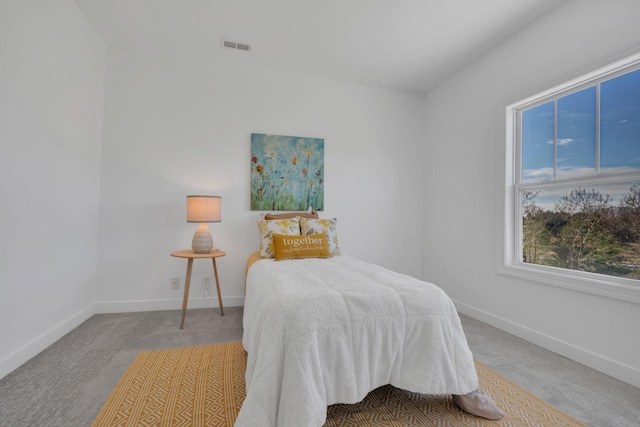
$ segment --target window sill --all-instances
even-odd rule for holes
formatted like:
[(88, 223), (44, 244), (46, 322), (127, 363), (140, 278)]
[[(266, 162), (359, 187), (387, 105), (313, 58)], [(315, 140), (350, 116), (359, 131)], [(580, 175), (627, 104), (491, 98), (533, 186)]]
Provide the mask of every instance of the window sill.
[(517, 264), (505, 265), (498, 268), (498, 273), (521, 279), (542, 283), (548, 285), (555, 286), (633, 303), (640, 304), (640, 285), (636, 284), (638, 281), (626, 279), (621, 279), (615, 278), (616, 281), (608, 280), (608, 276), (581, 272), (575, 272), (565, 273), (563, 269), (543, 266), (532, 266), (528, 264), (521, 263)]

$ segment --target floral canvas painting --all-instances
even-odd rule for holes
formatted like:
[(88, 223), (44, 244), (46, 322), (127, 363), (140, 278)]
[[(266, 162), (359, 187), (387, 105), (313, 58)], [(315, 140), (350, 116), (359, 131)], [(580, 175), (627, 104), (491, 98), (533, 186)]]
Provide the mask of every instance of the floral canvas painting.
[(272, 210), (303, 211), (309, 209), (324, 210), (324, 139), (316, 138), (270, 135), (264, 134), (251, 134), (251, 210)]

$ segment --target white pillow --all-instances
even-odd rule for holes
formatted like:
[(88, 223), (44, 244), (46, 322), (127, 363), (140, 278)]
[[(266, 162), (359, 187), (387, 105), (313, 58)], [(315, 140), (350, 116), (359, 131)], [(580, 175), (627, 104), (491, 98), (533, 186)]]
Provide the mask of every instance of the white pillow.
[(273, 234), (294, 235), (300, 235), (299, 217), (289, 219), (269, 220), (261, 219), (257, 221), (260, 234), (260, 254), (261, 258), (274, 258), (275, 250), (272, 236)]
[(300, 218), (300, 227), (302, 235), (317, 234), (326, 233), (329, 244), (329, 250), (332, 255), (340, 255), (340, 251), (337, 233), (337, 218), (327, 219), (316, 219)]

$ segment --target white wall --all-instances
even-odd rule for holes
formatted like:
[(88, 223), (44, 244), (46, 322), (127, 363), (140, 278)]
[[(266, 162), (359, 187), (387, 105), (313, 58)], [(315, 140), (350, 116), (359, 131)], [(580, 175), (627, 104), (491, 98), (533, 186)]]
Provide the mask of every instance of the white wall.
[[(638, 386), (640, 341), (636, 327), (640, 319), (638, 305), (497, 275), (496, 257), (502, 237), (504, 144), (504, 106), (553, 84), (640, 42), (636, 20), (640, 7), (635, 1), (571, 1), (427, 95), (423, 96), (300, 76), (225, 66), (204, 57), (170, 57), (109, 46), (105, 88), (105, 46), (71, 1), (45, 2), (14, 0), (0, 3), (0, 223), (5, 224), (0, 236), (0, 323), (10, 326), (0, 329), (0, 378), (95, 312), (179, 308), (183, 292), (169, 290), (170, 277), (184, 278), (186, 260), (170, 258), (170, 251), (188, 247), (196, 225), (185, 223), (185, 195), (196, 193), (223, 195), (223, 223), (210, 225), (216, 245), (228, 252), (219, 267), (225, 305), (241, 305), (245, 259), (257, 246), (256, 212), (249, 211), (250, 134), (254, 132), (325, 137), (326, 195), (324, 217), (336, 216), (343, 252), (439, 284), (456, 300), (461, 310)], [(200, 299), (199, 281), (210, 274), (210, 263), (196, 261), (190, 307), (217, 305)], [(102, 118), (106, 124), (101, 157)]]
[(456, 301), (461, 311), (640, 387), (640, 307), (635, 304), (544, 285), (497, 274), (498, 258), (502, 242), (504, 217), (505, 107), (509, 104), (590, 69), (630, 48), (640, 46), (640, 29), (637, 18), (640, 14), (640, 1), (578, 1), (565, 3), (544, 18), (429, 93), (426, 99), (426, 142), (423, 155), (427, 160), (426, 172), (423, 277), (440, 285)]
[[(423, 161), (418, 154), (423, 135), (423, 96), (301, 76), (227, 66), (208, 58), (157, 54), (109, 46), (108, 51), (105, 110), (105, 130), (102, 167), (98, 300), (102, 311), (178, 309), (184, 291), (170, 291), (170, 278), (179, 276), (183, 286), (187, 261), (168, 256), (174, 250), (190, 248), (191, 238), (198, 225), (185, 223), (186, 194), (222, 195), (222, 223), (209, 224), (216, 246), (228, 253), (219, 266), (224, 304), (230, 306), (243, 304), (245, 262), (249, 254), (258, 249), (257, 212), (250, 211), (250, 138), (251, 132), (325, 138), (325, 209), (321, 217), (338, 217), (338, 232), (343, 253), (375, 262), (417, 277), (421, 274), (421, 218), (420, 177)], [(212, 272), (210, 261), (195, 260), (189, 307), (217, 306), (217, 300), (202, 302), (201, 281)]]
[(106, 47), (71, 0), (41, 1), (9, 0), (0, 2), (0, 225), (0, 325), (0, 378), (90, 316), (94, 300), (97, 265), (100, 169), (105, 61)]

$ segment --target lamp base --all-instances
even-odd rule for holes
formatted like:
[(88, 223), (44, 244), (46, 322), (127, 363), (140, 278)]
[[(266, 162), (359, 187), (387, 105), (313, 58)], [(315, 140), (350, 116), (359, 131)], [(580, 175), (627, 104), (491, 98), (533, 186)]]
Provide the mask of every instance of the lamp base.
[(192, 250), (196, 253), (200, 254), (204, 254), (208, 253), (212, 250), (213, 246), (213, 241), (212, 236), (206, 224), (202, 222), (194, 234), (192, 242)]

